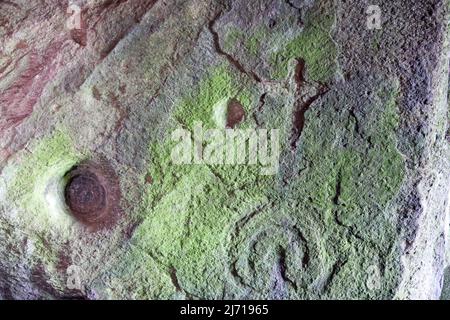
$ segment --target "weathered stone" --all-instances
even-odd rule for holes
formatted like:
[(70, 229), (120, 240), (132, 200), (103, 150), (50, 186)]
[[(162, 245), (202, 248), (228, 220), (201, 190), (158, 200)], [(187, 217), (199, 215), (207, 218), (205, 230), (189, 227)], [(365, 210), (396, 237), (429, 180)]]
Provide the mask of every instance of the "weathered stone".
[[(67, 1), (12, 1), (0, 3), (0, 298), (35, 298), (264, 299), (439, 299), (446, 267), (449, 263), (449, 214), (450, 170), (448, 104), (448, 36), (449, 6), (446, 0), (358, 1), (305, 0), (209, 1), (204, 0), (168, 1), (77, 0), (68, 8)], [(174, 149), (173, 131), (180, 128), (192, 133), (198, 121), (206, 129), (279, 130), (279, 171), (273, 175), (261, 175), (262, 162), (239, 164), (174, 164), (171, 157)], [(381, 9), (381, 29), (368, 26), (372, 3)], [(225, 150), (227, 156), (239, 150), (239, 144)], [(448, 287), (441, 296), (448, 297)]]

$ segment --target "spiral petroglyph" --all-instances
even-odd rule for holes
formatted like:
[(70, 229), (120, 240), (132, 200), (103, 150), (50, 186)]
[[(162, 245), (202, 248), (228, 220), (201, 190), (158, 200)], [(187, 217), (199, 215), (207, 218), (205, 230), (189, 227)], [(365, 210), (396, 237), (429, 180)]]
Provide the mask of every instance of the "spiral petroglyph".
[(262, 208), (242, 217), (233, 224), (228, 235), (228, 245), (229, 271), (233, 280), (243, 291), (244, 296), (278, 299), (299, 297), (305, 286), (310, 280), (311, 274), (307, 275), (311, 268), (311, 248), (300, 227), (290, 217), (275, 215), (270, 211)]

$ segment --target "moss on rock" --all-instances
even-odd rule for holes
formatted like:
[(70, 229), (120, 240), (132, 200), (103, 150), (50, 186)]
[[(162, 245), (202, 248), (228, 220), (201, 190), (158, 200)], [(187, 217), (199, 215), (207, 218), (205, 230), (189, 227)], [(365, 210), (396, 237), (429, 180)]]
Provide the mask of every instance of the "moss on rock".
[(328, 9), (322, 11), (319, 10), (309, 17), (305, 24), (304, 30), (297, 36), (284, 45), (281, 49), (273, 53), (270, 60), (273, 67), (272, 76), (276, 79), (284, 79), (288, 74), (288, 69), (289, 63), (292, 59), (301, 58), (305, 60), (307, 71), (307, 77), (314, 81), (324, 83), (328, 82), (332, 77), (336, 70), (335, 60), (337, 55), (337, 50), (334, 42), (331, 36), (332, 28), (335, 21), (332, 10)]
[(71, 139), (68, 134), (61, 130), (57, 130), (49, 137), (44, 138), (31, 148), (31, 154), (25, 155), (23, 162), (8, 190), (8, 195), (24, 212), (22, 217), (24, 222), (32, 223), (29, 227), (35, 230), (48, 231), (52, 228), (65, 227), (71, 220), (65, 210), (62, 190), (64, 183), (64, 176), (66, 172), (80, 160), (82, 156), (74, 147)]

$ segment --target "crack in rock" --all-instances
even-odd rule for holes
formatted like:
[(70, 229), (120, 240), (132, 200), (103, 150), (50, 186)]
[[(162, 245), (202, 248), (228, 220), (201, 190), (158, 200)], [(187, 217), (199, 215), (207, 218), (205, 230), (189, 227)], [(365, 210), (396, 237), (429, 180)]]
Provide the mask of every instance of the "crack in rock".
[(301, 95), (305, 84), (309, 84), (305, 79), (304, 75), (306, 67), (305, 62), (302, 58), (298, 58), (295, 70), (294, 79), (296, 86), (296, 101), (294, 105), (293, 120), (292, 132), (290, 140), (291, 142), (291, 149), (295, 151), (305, 125), (305, 115), (306, 113), (314, 102), (326, 94), (330, 90), (327, 85), (319, 84), (315, 95), (310, 96), (306, 95)]

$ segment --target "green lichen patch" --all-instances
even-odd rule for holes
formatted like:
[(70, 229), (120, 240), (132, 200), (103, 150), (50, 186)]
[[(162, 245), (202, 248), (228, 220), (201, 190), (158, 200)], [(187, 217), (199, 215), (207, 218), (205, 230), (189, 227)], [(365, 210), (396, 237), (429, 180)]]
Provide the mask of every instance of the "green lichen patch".
[[(175, 145), (169, 133), (165, 140), (152, 142), (150, 146), (149, 174), (152, 178), (152, 184), (148, 186), (139, 214), (145, 219), (136, 232), (133, 241), (136, 249), (145, 251), (167, 270), (173, 270), (186, 295), (190, 294), (201, 297), (218, 297), (223, 290), (226, 267), (222, 253), (223, 239), (230, 221), (240, 212), (266, 199), (265, 194), (274, 178), (270, 176), (261, 176), (259, 165), (193, 164), (174, 164), (171, 158), (171, 153)], [(242, 80), (225, 68), (220, 67), (211, 71), (210, 76), (202, 80), (196, 88), (182, 99), (174, 114), (173, 128), (185, 128), (192, 134), (194, 123), (201, 121), (205, 128), (221, 128), (214, 120), (215, 107), (222, 101), (232, 98), (239, 100), (248, 114), (255, 106), (258, 98), (247, 88), (242, 88)], [(250, 119), (239, 126), (244, 129), (252, 126)], [(209, 282), (202, 281), (207, 277)]]
[(262, 49), (264, 49), (264, 43), (270, 40), (275, 33), (271, 34), (269, 29), (266, 25), (262, 25), (257, 27), (252, 30), (248, 30), (248, 32), (244, 32), (236, 28), (230, 28), (226, 34), (224, 42), (224, 49), (232, 52), (236, 50), (236, 48), (241, 46), (244, 48), (244, 52), (251, 58), (257, 58), (260, 54)]
[(230, 51), (235, 46), (239, 43), (240, 39), (245, 35), (242, 31), (235, 27), (230, 27), (229, 29), (228, 27), (228, 31), (226, 34), (224, 42), (224, 49), (228, 51)]
[(267, 27), (265, 26), (261, 26), (248, 38), (244, 45), (249, 54), (253, 57), (257, 57), (260, 51), (263, 42), (269, 31)]
[(71, 139), (64, 131), (56, 131), (52, 136), (45, 138), (37, 143), (31, 150), (32, 153), (24, 157), (23, 162), (8, 190), (8, 195), (12, 201), (16, 203), (22, 210), (21, 216), (22, 221), (34, 230), (44, 231), (49, 232), (52, 228), (65, 227), (71, 221), (64, 208), (63, 188), (64, 182), (64, 174), (74, 165), (79, 161), (82, 156), (74, 149)]
[(59, 261), (58, 250), (55, 250), (55, 243), (59, 243), (71, 234), (71, 227), (74, 223), (65, 206), (64, 193), (64, 175), (70, 169), (82, 158), (81, 154), (75, 150), (70, 136), (63, 130), (57, 130), (49, 136), (42, 139), (27, 147), (28, 153), (23, 155), (19, 168), (12, 179), (7, 190), (7, 195), (11, 202), (15, 204), (17, 208), (16, 223), (24, 229), (29, 230), (26, 242), (26, 254), (29, 260), (30, 268), (37, 268), (46, 274), (55, 287), (59, 287), (61, 279), (57, 267)]
[[(150, 147), (149, 173), (153, 182), (148, 186), (140, 210), (143, 222), (138, 228), (133, 239), (133, 246), (137, 252), (146, 252), (162, 270), (176, 278), (173, 297), (217, 298), (226, 290), (230, 297), (285, 298), (308, 298), (337, 296), (336, 291), (349, 289), (340, 296), (387, 298), (398, 280), (398, 261), (392, 258), (397, 235), (394, 220), (389, 207), (399, 190), (404, 176), (404, 162), (396, 147), (396, 129), (398, 125), (396, 98), (398, 93), (395, 85), (380, 85), (377, 94), (362, 104), (358, 118), (345, 108), (336, 116), (334, 103), (344, 103), (346, 99), (328, 100), (308, 112), (298, 151), (299, 172), (282, 189), (278, 183), (280, 176), (261, 176), (258, 166), (247, 165), (201, 164), (174, 165), (170, 155), (175, 144), (168, 134), (165, 139), (153, 142)], [(210, 128), (219, 127), (214, 118), (215, 108), (223, 101), (239, 92), (239, 87), (227, 69), (221, 68), (214, 70), (178, 104), (172, 124), (172, 128), (182, 127), (192, 133), (196, 121), (203, 121)], [(379, 288), (367, 291), (369, 274), (365, 271), (368, 267), (380, 276)], [(267, 118), (265, 125), (290, 123), (289, 117)], [(246, 109), (252, 111), (260, 97), (250, 94)], [(302, 268), (294, 268), (300, 262), (304, 264)], [(279, 266), (280, 259), (284, 261), (284, 266)], [(257, 239), (266, 245), (257, 245)], [(247, 121), (246, 129), (253, 125)], [(365, 127), (362, 133), (359, 126)]]
[(216, 124), (214, 120), (214, 107), (218, 102), (232, 98), (236, 98), (243, 106), (247, 114), (250, 110), (252, 99), (252, 95), (248, 88), (249, 86), (246, 79), (229, 72), (226, 67), (218, 67), (211, 72), (211, 75), (202, 80), (199, 85), (197, 90), (192, 91), (187, 96), (183, 98), (176, 110), (174, 116), (178, 123), (186, 127), (192, 131), (194, 122), (201, 122), (205, 128), (216, 128)]
[(276, 79), (282, 79), (287, 77), (289, 63), (292, 59), (299, 58), (303, 58), (306, 64), (307, 77), (313, 81), (325, 83), (329, 81), (336, 71), (336, 65), (335, 61), (337, 53), (335, 45), (330, 35), (332, 27), (334, 23), (334, 16), (327, 9), (327, 12), (316, 13), (309, 16), (304, 29), (300, 34), (290, 41), (281, 49), (273, 53), (270, 60), (273, 67), (272, 77)]
[[(182, 285), (188, 292), (192, 292), (201, 297), (216, 297), (222, 291), (224, 279), (223, 275), (225, 271), (222, 256), (218, 254), (223, 244), (224, 231), (237, 210), (241, 210), (251, 204), (262, 202), (263, 196), (253, 184), (241, 190), (234, 190), (234, 186), (223, 181), (206, 166), (192, 166), (191, 170), (181, 176), (154, 206), (145, 208), (145, 212), (148, 217), (138, 230), (135, 239), (137, 248), (146, 252), (150, 252), (162, 266), (175, 269), (179, 280)], [(203, 280), (206, 276), (211, 280), (206, 284)], [(240, 173), (245, 176), (246, 172), (242, 170)], [(156, 203), (151, 200), (147, 203)], [(153, 195), (150, 190), (149, 196)]]
[[(365, 118), (358, 119), (360, 125), (368, 130), (360, 133), (355, 120), (346, 112), (336, 113), (336, 108), (330, 107), (335, 101), (331, 100), (324, 103), (324, 108), (320, 112), (320, 116), (314, 111), (309, 112), (300, 148), (303, 154), (304, 168), (293, 188), (293, 196), (302, 208), (301, 212), (308, 212), (324, 231), (323, 236), (328, 244), (326, 250), (331, 259), (347, 263), (339, 269), (343, 270), (329, 288), (321, 294), (328, 296), (369, 297), (387, 297), (398, 280), (398, 262), (391, 259), (393, 247), (397, 241), (396, 218), (390, 209), (390, 205), (400, 190), (405, 175), (404, 160), (396, 147), (396, 131), (398, 123), (396, 100), (398, 93), (395, 85), (387, 85), (382, 87), (371, 102), (361, 102)], [(380, 275), (380, 288), (375, 291), (367, 290), (367, 276), (366, 270), (368, 265), (383, 266)], [(334, 290), (343, 290), (339, 294)]]

